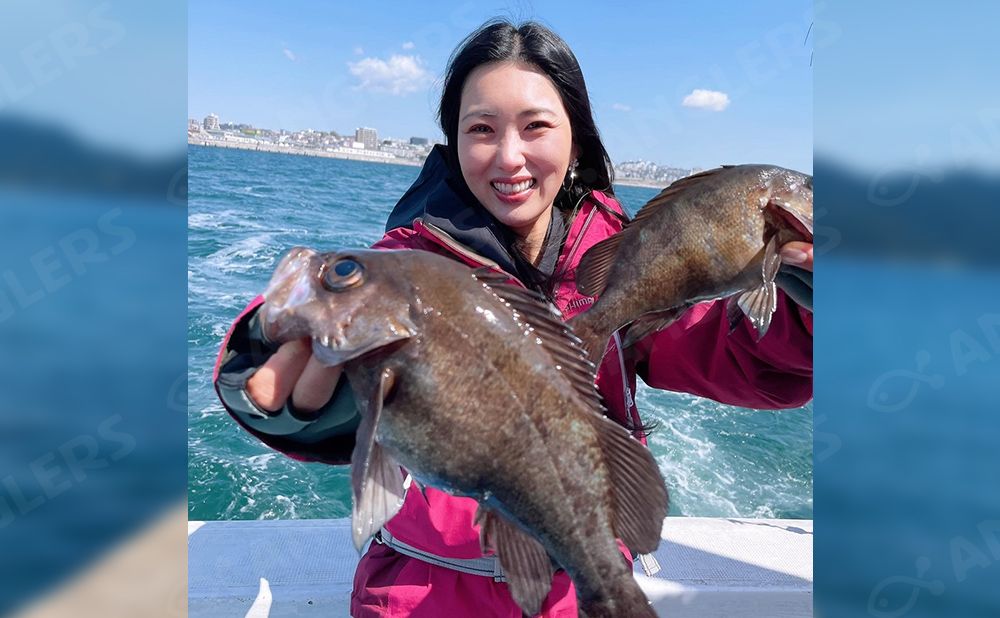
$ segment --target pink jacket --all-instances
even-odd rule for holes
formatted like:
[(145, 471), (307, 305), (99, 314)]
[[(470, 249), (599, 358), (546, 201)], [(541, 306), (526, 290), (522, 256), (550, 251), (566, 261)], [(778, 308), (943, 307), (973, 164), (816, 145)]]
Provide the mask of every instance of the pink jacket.
[[(758, 342), (747, 320), (730, 334), (723, 300), (701, 303), (688, 310), (681, 319), (622, 353), (613, 339), (601, 363), (596, 382), (607, 407), (607, 415), (644, 439), (634, 398), (637, 375), (654, 388), (691, 393), (729, 404), (761, 409), (797, 407), (810, 400), (812, 391), (812, 314), (791, 302), (779, 291), (779, 306), (766, 337)], [(398, 616), (522, 616), (504, 584), (494, 583), (492, 578), (455, 571), (402, 555), (375, 542), (361, 560), (356, 573), (350, 613), (356, 618)], [(415, 491), (408, 492), (400, 513), (386, 526), (395, 538), (434, 555), (456, 558), (481, 558), (478, 529), (472, 522), (478, 503), (428, 488), (425, 495)], [(595, 300), (576, 291), (575, 269), (587, 249), (621, 229), (621, 220), (607, 211), (623, 212), (616, 199), (594, 192), (581, 208), (571, 226), (555, 272), (564, 273), (553, 298), (566, 319), (586, 310)], [(418, 219), (411, 227), (390, 230), (375, 248), (428, 250), (454, 258), (474, 267), (496, 266)], [(558, 571), (541, 616), (577, 616), (575, 591), (566, 573)], [(632, 558), (623, 546), (625, 557)]]

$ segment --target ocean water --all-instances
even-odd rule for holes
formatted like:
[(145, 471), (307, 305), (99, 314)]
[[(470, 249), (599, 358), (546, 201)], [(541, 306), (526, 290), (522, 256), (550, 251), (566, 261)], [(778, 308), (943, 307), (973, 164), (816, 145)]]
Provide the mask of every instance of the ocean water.
[[(380, 238), (387, 213), (420, 172), (420, 168), (192, 146), (189, 150), (188, 378), (189, 517), (196, 520), (235, 519), (336, 518), (350, 516), (349, 469), (296, 462), (265, 447), (231, 421), (217, 399), (210, 380), (219, 344), (236, 314), (265, 287), (277, 259), (294, 244), (327, 248), (368, 246)], [(689, 395), (653, 390), (640, 384), (638, 403), (644, 418), (661, 424), (649, 441), (671, 493), (670, 515), (812, 519), (812, 404), (793, 410), (759, 411), (733, 407)], [(631, 213), (657, 193), (655, 189), (620, 186), (615, 191)]]

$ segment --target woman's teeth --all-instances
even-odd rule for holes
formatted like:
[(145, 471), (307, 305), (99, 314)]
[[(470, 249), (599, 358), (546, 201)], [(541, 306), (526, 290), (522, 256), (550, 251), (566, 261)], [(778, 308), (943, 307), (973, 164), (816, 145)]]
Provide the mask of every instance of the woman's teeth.
[(492, 182), (491, 185), (499, 192), (505, 194), (516, 194), (531, 188), (535, 183), (535, 179), (530, 179), (516, 184), (512, 184)]

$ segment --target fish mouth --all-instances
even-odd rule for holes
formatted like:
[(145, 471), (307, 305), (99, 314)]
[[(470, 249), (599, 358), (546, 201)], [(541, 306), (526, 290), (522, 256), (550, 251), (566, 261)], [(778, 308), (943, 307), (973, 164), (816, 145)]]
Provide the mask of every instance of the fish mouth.
[(312, 354), (322, 363), (331, 366), (343, 364), (378, 349), (388, 347), (394, 344), (410, 338), (410, 334), (401, 332), (392, 336), (378, 338), (364, 343), (356, 347), (348, 347), (347, 342), (343, 337), (336, 335), (324, 335), (312, 338)]

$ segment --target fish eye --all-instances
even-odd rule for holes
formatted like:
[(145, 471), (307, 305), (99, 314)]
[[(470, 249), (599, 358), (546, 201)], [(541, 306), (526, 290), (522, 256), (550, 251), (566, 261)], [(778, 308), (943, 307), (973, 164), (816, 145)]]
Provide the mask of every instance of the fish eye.
[(325, 288), (331, 291), (341, 291), (355, 286), (361, 283), (363, 278), (363, 267), (358, 262), (351, 258), (342, 258), (330, 265), (326, 265), (322, 277), (322, 282)]

